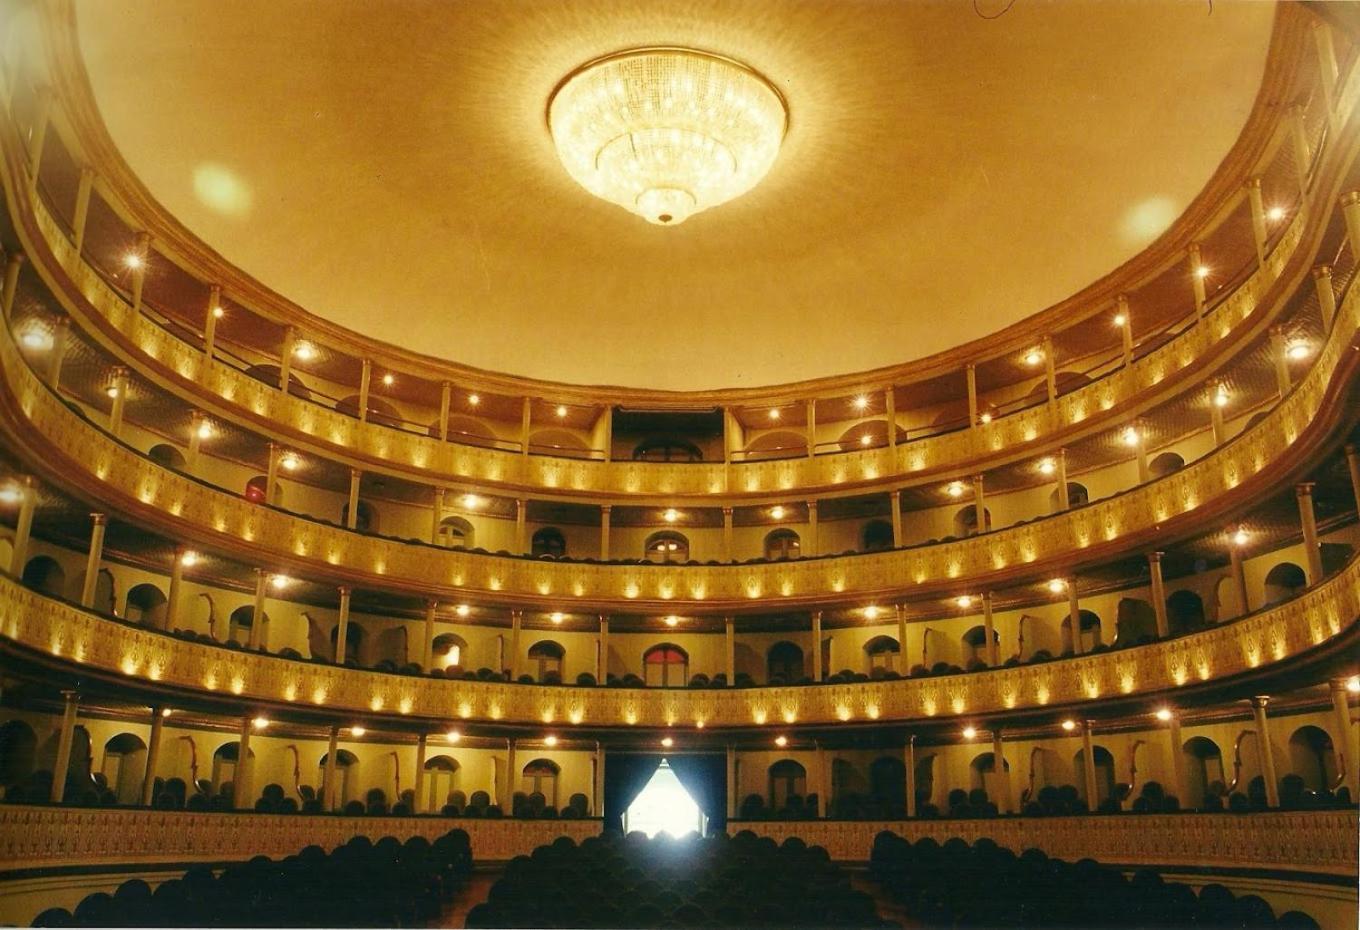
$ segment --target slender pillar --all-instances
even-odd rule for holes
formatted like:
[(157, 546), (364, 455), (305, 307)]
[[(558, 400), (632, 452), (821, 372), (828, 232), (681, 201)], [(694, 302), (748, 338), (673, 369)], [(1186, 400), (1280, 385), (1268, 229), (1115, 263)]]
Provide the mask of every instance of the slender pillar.
[(1152, 551), (1148, 555), (1151, 594), (1155, 614), (1157, 637), (1164, 639), (1169, 636), (1169, 625), (1167, 616), (1166, 601), (1162, 569), (1162, 558), (1164, 553), (1160, 551)]
[(46, 383), (54, 390), (59, 389), (64, 361), (69, 346), (70, 318), (64, 316), (56, 323), (53, 335), (53, 343), (46, 372)]
[(1266, 254), (1267, 236), (1267, 222), (1262, 193), (1262, 181), (1260, 177), (1249, 178), (1246, 186), (1249, 202), (1252, 223), (1254, 243), (1259, 264), (1264, 264)]
[(733, 517), (734, 511), (731, 506), (724, 506), (722, 510), (723, 516), (723, 555), (724, 561), (731, 562), (734, 558), (734, 528)]
[(1353, 444), (1346, 444), (1345, 453), (1349, 475), (1352, 487), (1352, 491), (1358, 506), (1360, 506), (1360, 448)]
[(80, 602), (81, 606), (88, 609), (92, 606), (102, 558), (102, 552), (107, 520), (106, 515), (101, 513), (91, 513), (92, 525), (91, 536), (87, 558), (87, 564)]
[(609, 617), (602, 614), (599, 618), (599, 630), (597, 642), (597, 655), (596, 672), (597, 684), (605, 685), (608, 674), (609, 626)]
[(612, 504), (603, 504), (600, 509), (600, 551), (599, 558), (603, 561), (608, 561), (611, 556), (610, 536), (611, 532), (611, 526)]
[(8, 255), (4, 277), (3, 288), (0, 292), (0, 307), (6, 320), (10, 319), (17, 290), (17, 284), (20, 271), (26, 259), (25, 253), (13, 252)]
[(238, 810), (248, 809), (253, 806), (249, 795), (250, 767), (250, 742), (253, 725), (251, 715), (245, 715), (242, 720), (238, 740), (238, 753), (233, 778), (233, 807)]
[(1353, 259), (1360, 263), (1360, 190), (1353, 190), (1343, 194), (1340, 201)]
[(426, 812), (425, 793), (424, 786), (428, 736), (422, 732), (418, 738), (416, 752), (415, 769), (413, 779), (413, 795), (412, 812), (417, 814)]
[(336, 664), (343, 665), (346, 657), (348, 629), (351, 599), (351, 588), (347, 586), (342, 586), (338, 588), (339, 594), (338, 620), (334, 654), (334, 660)]
[(359, 469), (351, 469), (346, 516), (346, 528), (354, 531), (357, 527), (360, 489), (362, 473)]
[(521, 498), (516, 500), (516, 522), (515, 526), (516, 538), (516, 552), (523, 554), (529, 551), (527, 535), (527, 500)]
[(119, 438), (123, 424), (126, 398), (128, 390), (128, 381), (126, 369), (119, 367), (114, 372), (112, 387), (112, 400), (109, 423), (109, 432)]
[(1116, 300), (1116, 316), (1121, 335), (1121, 340), (1124, 366), (1130, 364), (1133, 356), (1132, 322), (1127, 295), (1119, 294)]
[(1313, 33), (1315, 38), (1319, 68), (1319, 79), (1327, 112), (1330, 127), (1334, 130), (1338, 128), (1339, 121), (1336, 105), (1336, 86), (1339, 75), (1339, 71), (1332, 33), (1327, 23), (1316, 19), (1313, 23)]
[(1053, 344), (1051, 336), (1045, 335), (1043, 342), (1043, 346), (1047, 400), (1050, 410), (1055, 407), (1057, 398), (1056, 377), (1056, 364)]
[(733, 616), (728, 616), (724, 618), (725, 638), (725, 664), (728, 687), (734, 687), (736, 674), (735, 661), (735, 625)]
[(1271, 326), (1270, 334), (1271, 352), (1276, 377), (1277, 389), (1281, 397), (1285, 396), (1289, 391), (1291, 386), (1291, 379), (1288, 362), (1286, 338), (1284, 330), (1280, 325)]
[(73, 213), (73, 232), (72, 239), (74, 250), (78, 256), (82, 253), (87, 224), (89, 207), (95, 176), (93, 169), (89, 167), (82, 167), (79, 176)]
[(993, 612), (993, 596), (991, 591), (983, 593), (981, 598), (982, 602), (985, 640), (986, 644), (986, 649), (985, 653), (988, 665), (993, 668), (999, 665), (999, 649), (998, 638), (995, 632)]
[(525, 397), (522, 402), (521, 415), (521, 432), (520, 439), (522, 455), (526, 456), (529, 454), (530, 442), (531, 420), (531, 409), (532, 403), (530, 397)]
[(815, 556), (819, 554), (818, 512), (818, 502), (810, 499), (807, 503), (808, 521), (808, 537), (807, 544), (803, 547), (806, 555)]
[(20, 480), (18, 488), (20, 496), (19, 509), (13, 540), (10, 568), (11, 574), (20, 575), (27, 560), (27, 552), (30, 539), (35, 510), (37, 495), (32, 477), (26, 476)]
[(976, 369), (974, 364), (970, 363), (965, 368), (966, 375), (969, 418), (969, 428), (975, 428), (979, 424), (978, 413), (978, 396), (976, 378)]
[(1094, 749), (1093, 742), (1092, 721), (1085, 719), (1082, 724), (1083, 759), (1083, 774), (1087, 808), (1089, 812), (1096, 812), (1099, 803), (1093, 753)]
[(1310, 584), (1315, 585), (1321, 581), (1324, 574), (1312, 494), (1314, 483), (1304, 482), (1296, 485), (1296, 493), (1299, 509)]
[(609, 462), (613, 457), (613, 406), (605, 406), (601, 413), (599, 426), (601, 443), (602, 461)]
[(993, 762), (994, 770), (999, 786), (999, 796), (996, 801), (999, 812), (1004, 814), (1012, 812), (1011, 781), (1004, 754), (1002, 732), (1000, 728), (993, 728)]
[(1233, 543), (1230, 547), (1230, 569), (1234, 587), (1240, 607), (1239, 616), (1244, 616), (1251, 611), (1242, 555), (1241, 547)]
[(1220, 405), (1219, 398), (1226, 395), (1222, 393), (1225, 389), (1221, 381), (1215, 380), (1210, 383), (1210, 404), (1211, 426), (1213, 441), (1215, 447), (1221, 446), (1226, 439), (1223, 409)]
[(1187, 800), (1184, 758), (1180, 719), (1177, 713), (1173, 711), (1168, 723), (1168, 737), (1170, 744), (1170, 759), (1173, 775), (1173, 789), (1178, 799), (1184, 804)]
[(1067, 471), (1067, 460), (1065, 448), (1060, 448), (1055, 455), (1056, 486), (1059, 507), (1062, 512), (1069, 510), (1071, 505)]
[(436, 600), (431, 599), (427, 601), (424, 619), (424, 640), (422, 646), (422, 667), (428, 673), (432, 667), (433, 659), (433, 642), (435, 631), (435, 623), (438, 604)]
[(358, 417), (361, 422), (366, 422), (368, 418), (369, 400), (371, 388), (372, 364), (370, 359), (362, 359), (359, 394), (358, 411)]
[(252, 650), (259, 650), (263, 644), (264, 610), (269, 579), (268, 574), (261, 569), (255, 569), (256, 585), (252, 610), (252, 620), (248, 638), (248, 647)]
[(908, 670), (907, 633), (907, 622), (906, 611), (903, 605), (899, 603), (894, 605), (897, 637), (899, 646), (898, 659), (898, 672), (905, 676)]
[(722, 411), (723, 415), (723, 438), (724, 466), (730, 466), (732, 458), (733, 446), (737, 432), (733, 414), (730, 408), (724, 407)]
[(441, 487), (436, 487), (433, 494), (432, 517), (430, 535), (430, 541), (432, 545), (438, 545), (441, 525), (445, 507), (445, 489)]
[(59, 804), (63, 801), (66, 783), (69, 775), (69, 766), (79, 703), (79, 693), (73, 690), (63, 690), (63, 713), (56, 756), (53, 767), (53, 774), (50, 793), (50, 802)]
[(821, 645), (822, 637), (822, 627), (823, 611), (817, 610), (811, 613), (811, 623), (812, 641), (811, 645), (812, 655), (812, 677), (814, 681), (819, 683), (824, 680), (824, 674)]
[(901, 504), (901, 490), (895, 489), (889, 492), (890, 502), (891, 520), (894, 548), (901, 548), (903, 544), (903, 534)]
[(161, 705), (153, 705), (151, 709), (151, 726), (146, 756), (141, 796), (141, 806), (150, 807), (153, 800), (154, 786), (166, 715), (165, 710)]
[(511, 613), (511, 633), (509, 643), (510, 654), (509, 659), (510, 675), (512, 682), (518, 678), (520, 665), (520, 644), (523, 615), (523, 611), (515, 608)]
[(278, 387), (281, 391), (287, 392), (291, 375), (291, 369), (297, 342), (296, 328), (288, 326), (285, 332), (280, 354), (280, 371)]
[(1069, 623), (1071, 628), (1073, 649), (1075, 655), (1084, 655), (1084, 645), (1081, 627), (1081, 620), (1079, 599), (1075, 577), (1067, 580), (1066, 588), (1068, 597), (1069, 615)]
[(972, 478), (974, 493), (975, 518), (976, 524), (975, 531), (978, 535), (987, 532), (987, 525), (983, 475), (977, 474)]
[(322, 795), (323, 799), (323, 809), (327, 812), (334, 811), (336, 804), (336, 795), (338, 791), (337, 767), (338, 739), (339, 726), (333, 725), (329, 730), (327, 755), (323, 773)]
[(1333, 271), (1332, 266), (1325, 264), (1320, 264), (1311, 269), (1318, 300), (1320, 313), (1324, 332), (1329, 332), (1336, 313), (1336, 297), (1333, 282)]
[(885, 391), (885, 424), (887, 431), (887, 444), (890, 448), (897, 445), (897, 425), (895, 391), (890, 385)]
[(519, 778), (519, 772), (517, 768), (517, 741), (510, 737), (507, 741), (507, 753), (506, 757), (507, 773), (507, 784), (504, 798), (498, 798), (498, 802), (504, 807), (508, 806), (505, 813), (509, 815), (513, 814), (513, 801), (516, 784)]
[(816, 455), (816, 399), (810, 399), (805, 402), (806, 418), (806, 436), (807, 454), (810, 458)]
[(1134, 422), (1133, 428), (1135, 435), (1135, 441), (1134, 446), (1140, 485), (1151, 480), (1150, 467), (1147, 450), (1147, 438), (1145, 434), (1145, 424), (1141, 419)]
[(282, 449), (275, 443), (271, 441), (268, 445), (268, 460), (266, 476), (265, 503), (266, 507), (272, 505), (275, 499), (278, 486), (278, 475)]
[(737, 779), (737, 759), (735, 747), (729, 743), (726, 747), (726, 762), (727, 814), (729, 819), (735, 819), (739, 812), (738, 786)]
[[(205, 313), (204, 336), (204, 351), (205, 361), (211, 361), (214, 356), (216, 332), (218, 323), (224, 312), (221, 299), (221, 289), (219, 285), (212, 285)], [(204, 375), (207, 371), (209, 366), (205, 364), (201, 370)]]
[(451, 405), (452, 384), (446, 381), (441, 386), (439, 433), (440, 441), (448, 441), (448, 423)]
[(1333, 706), (1335, 733), (1333, 744), (1337, 753), (1339, 765), (1344, 769), (1345, 777), (1344, 782), (1350, 789), (1353, 800), (1360, 792), (1360, 774), (1357, 770), (1360, 760), (1357, 759), (1354, 738), (1355, 729), (1349, 706), (1349, 695), (1346, 679), (1332, 679), (1330, 683), (1330, 693)]
[(906, 815), (909, 819), (917, 816), (915, 745), (915, 735), (908, 735), (904, 748), (905, 788), (905, 796)]
[(1306, 195), (1312, 158), (1305, 128), (1305, 108), (1299, 104), (1294, 104), (1289, 109), (1289, 127), (1297, 180), (1300, 193)]
[(189, 550), (181, 544), (174, 549), (168, 587), (166, 608), (160, 626), (161, 630), (172, 630), (177, 628), (180, 618), (184, 572), (186, 567), (185, 563)]
[(1270, 738), (1267, 714), (1268, 696), (1254, 696), (1251, 700), (1260, 761), (1261, 772), (1265, 785), (1268, 806), (1278, 808), (1280, 803), (1278, 783), (1273, 750)]
[(37, 89), (36, 100), (36, 111), (33, 119), (31, 132), (28, 142), (27, 156), (30, 175), (28, 181), (30, 189), (36, 188), (46, 138), (50, 124), (52, 108), (54, 103), (54, 96), (51, 87), (45, 85)]
[(191, 415), (191, 420), (187, 444), (187, 450), (185, 460), (186, 470), (192, 473), (196, 470), (201, 446), (203, 428), (205, 422), (204, 415), (199, 410), (192, 410)]
[(826, 769), (826, 754), (823, 746), (814, 740), (814, 765), (815, 787), (817, 798), (817, 806), (816, 817), (821, 818), (828, 816), (829, 807), (826, 795), (827, 786)]
[(603, 813), (603, 804), (605, 765), (605, 751), (602, 744), (597, 741), (594, 755), (593, 776), (592, 784), (593, 788), (591, 813), (592, 817), (601, 817)]
[(1198, 243), (1193, 243), (1189, 248), (1188, 259), (1196, 312), (1198, 316), (1202, 316), (1207, 302), (1206, 285), (1206, 278), (1201, 271), (1204, 267), (1202, 257), (1201, 248)]

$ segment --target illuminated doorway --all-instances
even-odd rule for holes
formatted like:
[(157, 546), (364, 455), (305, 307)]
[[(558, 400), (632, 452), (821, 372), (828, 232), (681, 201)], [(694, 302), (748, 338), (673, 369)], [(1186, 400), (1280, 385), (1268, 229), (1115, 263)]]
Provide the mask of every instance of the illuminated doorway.
[(704, 815), (692, 796), (687, 792), (666, 759), (662, 759), (661, 763), (646, 785), (626, 811), (624, 817), (624, 832), (639, 831), (651, 837), (663, 832), (677, 838), (691, 832), (704, 835)]

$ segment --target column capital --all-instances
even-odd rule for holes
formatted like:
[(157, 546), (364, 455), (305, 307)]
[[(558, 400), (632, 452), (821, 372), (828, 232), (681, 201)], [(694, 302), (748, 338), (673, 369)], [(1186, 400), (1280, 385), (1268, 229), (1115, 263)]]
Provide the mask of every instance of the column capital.
[(426, 609), (432, 612), (438, 610), (439, 601), (435, 598), (426, 598)]
[(1352, 678), (1334, 678), (1329, 681), (1329, 687), (1332, 694), (1346, 694), (1351, 693), (1350, 682)]
[(371, 370), (372, 364), (372, 360), (366, 357), (361, 360), (361, 367), (364, 369)]
[(890, 490), (889, 494), (891, 499), (895, 501), (899, 501), (901, 496), (901, 488), (896, 488), (891, 490)]
[(600, 510), (604, 513), (608, 513), (612, 512), (613, 504), (600, 504)]
[(1360, 446), (1354, 443), (1348, 443), (1344, 445), (1344, 451), (1347, 456), (1352, 456), (1360, 454)]
[(818, 507), (818, 502), (815, 500), (809, 500), (805, 503), (810, 512), (815, 512)]
[(1187, 249), (1187, 255), (1194, 261), (1198, 262), (1201, 255), (1201, 245), (1198, 241), (1190, 243)]
[(976, 364), (972, 362), (968, 362), (965, 366), (965, 370), (971, 372), (975, 371), (976, 367)]
[(1254, 709), (1265, 711), (1271, 699), (1268, 695), (1255, 695), (1250, 698), (1251, 704)]
[(1312, 269), (1312, 275), (1314, 279), (1318, 279), (1326, 277), (1331, 277), (1333, 273), (1333, 267), (1329, 264), (1317, 264)]
[(1313, 490), (1315, 486), (1315, 482), (1302, 482), (1297, 484), (1295, 489), (1297, 497), (1302, 498), (1307, 497), (1311, 497)]
[(60, 693), (67, 704), (73, 703), (79, 700), (80, 694), (78, 690), (74, 689), (63, 689)]
[(1249, 178), (1245, 183), (1243, 187), (1250, 189), (1260, 189), (1262, 185), (1262, 178), (1258, 176)]
[(341, 585), (336, 589), (341, 597), (349, 597), (352, 592), (352, 588), (347, 585)]
[(1340, 206), (1345, 207), (1360, 204), (1360, 190), (1350, 190), (1342, 194), (1339, 199)]
[(1152, 551), (1147, 554), (1147, 557), (1150, 563), (1156, 564), (1160, 564), (1161, 560), (1165, 553), (1162, 551)]
[(820, 623), (823, 616), (823, 610), (813, 610), (810, 615), (812, 619), (816, 622)]
[(356, 479), (361, 477), (363, 473), (361, 469), (352, 467), (350, 470), (350, 474), (352, 479)]
[(26, 253), (19, 251), (10, 252), (7, 258), (7, 263), (12, 266), (22, 266), (27, 260)]
[(99, 512), (93, 512), (90, 514), (94, 527), (103, 526), (107, 524), (107, 515)]
[(727, 517), (732, 515), (735, 509), (731, 506), (724, 506), (721, 508), (724, 516)]

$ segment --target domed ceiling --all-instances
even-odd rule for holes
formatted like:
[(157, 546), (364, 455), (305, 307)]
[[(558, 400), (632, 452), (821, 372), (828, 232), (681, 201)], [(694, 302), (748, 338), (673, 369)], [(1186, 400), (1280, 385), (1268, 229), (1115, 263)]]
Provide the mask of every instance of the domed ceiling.
[[(1262, 77), (1274, 11), (1273, 4), (1019, 0), (1002, 16), (1000, 1), (581, 0), (577, 2), (204, 0), (78, 0), (78, 36), (98, 106), (132, 170), (177, 218), (232, 262), (305, 308), (376, 339), (486, 369), (585, 384), (687, 389), (761, 385), (861, 370), (911, 360), (995, 331), (1055, 303), (1117, 267), (1163, 232), (1208, 180), (1242, 129)], [(767, 76), (788, 101), (789, 130), (772, 171), (752, 192), (673, 227), (658, 227), (587, 193), (562, 169), (548, 131), (544, 106), (559, 80), (585, 61), (620, 49), (662, 44), (694, 47), (739, 59)]]

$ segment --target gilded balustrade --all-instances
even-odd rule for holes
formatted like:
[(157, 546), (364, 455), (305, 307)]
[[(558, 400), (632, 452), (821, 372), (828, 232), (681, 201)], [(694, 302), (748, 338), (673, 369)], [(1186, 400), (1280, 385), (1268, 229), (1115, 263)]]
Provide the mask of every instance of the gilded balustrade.
[(1037, 664), (921, 679), (738, 689), (634, 689), (518, 684), (404, 676), (239, 651), (197, 642), (99, 616), (25, 588), (7, 575), (0, 578), (0, 636), (18, 648), (149, 685), (215, 692), (255, 704), (322, 706), (333, 712), (420, 718), (436, 726), (453, 719), (506, 722), (660, 727), (703, 723), (705, 727), (945, 719), (1051, 706), (1093, 705), (1105, 698), (1153, 694), (1278, 665), (1350, 632), (1360, 617), (1360, 559), (1353, 559), (1342, 571), (1293, 600), (1236, 620), (1177, 638), (1125, 649)]
[(944, 591), (964, 580), (973, 587), (1042, 571), (1046, 563), (1068, 569), (1092, 562), (1155, 532), (1163, 539), (1194, 528), (1196, 511), (1242, 504), (1266, 482), (1302, 435), (1316, 442), (1325, 423), (1324, 402), (1332, 378), (1357, 328), (1360, 303), (1351, 287), (1309, 372), (1261, 421), (1224, 446), (1174, 474), (1077, 509), (975, 537), (906, 549), (849, 556), (734, 565), (631, 565), (543, 561), (453, 550), (365, 535), (256, 504), (163, 467), (109, 437), (62, 403), (24, 362), (9, 331), (0, 338), (0, 352), (8, 398), (0, 399), (21, 409), (10, 426), (16, 447), (98, 500), (184, 540), (229, 549), (274, 568), (381, 588), (396, 587), (439, 595), (472, 594), (589, 608), (713, 612), (783, 604), (846, 603), (903, 592)]

